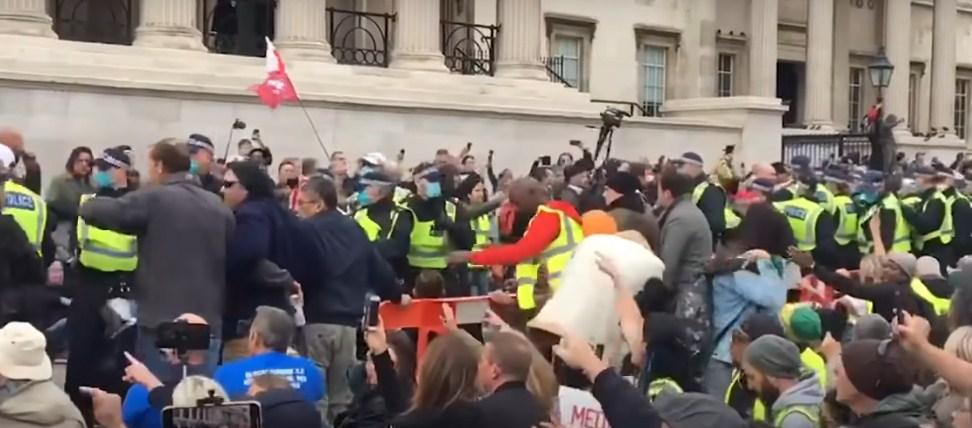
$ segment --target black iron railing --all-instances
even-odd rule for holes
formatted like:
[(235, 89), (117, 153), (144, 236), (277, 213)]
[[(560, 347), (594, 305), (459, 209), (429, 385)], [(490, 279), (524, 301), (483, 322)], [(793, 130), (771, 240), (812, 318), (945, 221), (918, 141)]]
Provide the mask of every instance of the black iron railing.
[(788, 135), (782, 137), (782, 146), (781, 161), (789, 163), (793, 157), (801, 155), (809, 158), (812, 166), (821, 166), (825, 163), (839, 160), (845, 157), (849, 157), (856, 163), (861, 163), (864, 158), (870, 156), (871, 147), (867, 134), (831, 134), (829, 135)]
[(544, 64), (548, 75), (551, 81), (563, 84), (568, 87), (573, 88), (574, 86), (563, 77), (564, 73), (564, 56), (558, 56), (556, 57), (548, 57), (543, 59)]
[(388, 67), (390, 61), (389, 48), (389, 36), (392, 29), (391, 25), (395, 20), (396, 15), (362, 12), (332, 8), (327, 8), (329, 27), (329, 34), (332, 50), (332, 54), (338, 63), (343, 64)]
[(496, 41), (500, 28), (499, 26), (480, 25), (449, 21), (441, 21), (441, 28), (442, 39), (441, 46), (446, 65), (451, 71), (469, 75), (480, 74), (493, 75), (495, 71), (495, 65)]
[(53, 29), (60, 39), (66, 40), (114, 44), (131, 44), (134, 39), (134, 31), (138, 21), (137, 16), (137, 0), (54, 0), (50, 5), (51, 9), (50, 14), (53, 21)]

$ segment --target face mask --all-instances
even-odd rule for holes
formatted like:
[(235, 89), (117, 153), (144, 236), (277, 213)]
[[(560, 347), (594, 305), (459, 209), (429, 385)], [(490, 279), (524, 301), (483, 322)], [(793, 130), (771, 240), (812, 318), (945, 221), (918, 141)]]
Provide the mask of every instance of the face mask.
[(190, 166), (189, 173), (193, 175), (198, 175), (199, 171), (199, 167), (198, 163), (194, 160), (191, 160)]
[(436, 198), (442, 196), (441, 184), (438, 182), (428, 182), (426, 185), (426, 196), (429, 198)]
[(370, 196), (366, 191), (362, 190), (357, 193), (357, 202), (360, 207), (365, 207), (369, 205), (373, 202)]
[(108, 171), (98, 171), (93, 175), (93, 179), (97, 187), (101, 189), (105, 189), (113, 187), (112, 179)]

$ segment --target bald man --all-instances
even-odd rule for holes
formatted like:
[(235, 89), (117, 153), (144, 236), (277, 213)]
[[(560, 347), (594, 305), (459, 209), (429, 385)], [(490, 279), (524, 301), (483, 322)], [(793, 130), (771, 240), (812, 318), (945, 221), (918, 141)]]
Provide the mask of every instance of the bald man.
[(535, 179), (527, 177), (515, 180), (510, 187), (509, 200), (518, 212), (532, 214), (533, 216), (522, 238), (514, 244), (488, 247), (474, 252), (463, 251), (453, 252), (448, 258), (453, 262), (470, 262), (477, 265), (487, 266), (494, 265), (516, 265), (517, 291), (517, 299), (521, 309), (531, 310), (537, 307), (533, 294), (539, 274), (540, 266), (546, 266), (548, 284), (554, 291), (562, 281), (560, 277), (576, 246), (583, 238), (580, 215), (571, 204), (561, 201), (551, 201), (546, 187)]
[(771, 164), (763, 162), (759, 162), (754, 164), (753, 164), (751, 172), (751, 179), (767, 179), (771, 180), (775, 182), (777, 178), (775, 170)]

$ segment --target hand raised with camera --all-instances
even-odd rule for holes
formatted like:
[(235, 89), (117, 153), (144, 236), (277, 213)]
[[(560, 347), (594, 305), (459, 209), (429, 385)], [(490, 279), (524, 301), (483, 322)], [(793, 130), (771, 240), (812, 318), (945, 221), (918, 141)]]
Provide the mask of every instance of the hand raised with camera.
[(383, 320), (381, 316), (378, 316), (378, 326), (368, 327), (364, 334), (364, 339), (373, 356), (384, 353), (388, 349), (386, 332), (384, 328)]
[(125, 374), (123, 378), (126, 382), (140, 384), (150, 391), (155, 388), (163, 386), (163, 383), (149, 370), (147, 366), (127, 352), (123, 353), (129, 362), (129, 366), (125, 370)]
[(554, 353), (569, 366), (575, 369), (583, 370), (588, 377), (592, 381), (604, 370), (608, 369), (608, 365), (597, 357), (592, 347), (581, 337), (574, 333), (569, 333), (562, 338), (561, 343), (553, 347)]

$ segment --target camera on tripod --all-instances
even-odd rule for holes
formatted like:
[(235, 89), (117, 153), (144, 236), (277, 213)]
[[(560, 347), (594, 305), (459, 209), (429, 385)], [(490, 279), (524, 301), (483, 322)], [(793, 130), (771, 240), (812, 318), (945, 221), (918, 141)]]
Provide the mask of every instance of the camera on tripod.
[(595, 160), (599, 158), (603, 147), (607, 142), (607, 151), (606, 157), (610, 158), (611, 141), (613, 134), (615, 128), (621, 127), (624, 118), (632, 116), (629, 112), (623, 111), (613, 107), (607, 107), (600, 115), (602, 121), (594, 156)]

